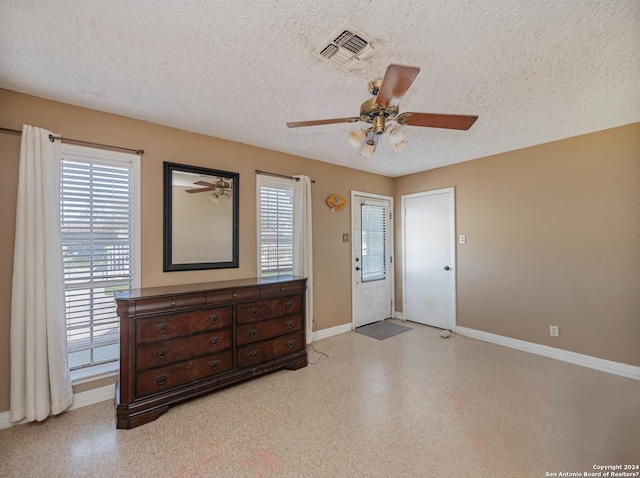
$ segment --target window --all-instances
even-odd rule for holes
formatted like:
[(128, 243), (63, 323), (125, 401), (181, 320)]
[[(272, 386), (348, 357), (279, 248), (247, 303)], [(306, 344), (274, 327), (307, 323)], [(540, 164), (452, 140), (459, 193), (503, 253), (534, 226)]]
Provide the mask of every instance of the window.
[(265, 277), (281, 275), (289, 275), (293, 273), (293, 186), (291, 180), (281, 180), (257, 175), (258, 217), (258, 268), (260, 277)]
[(119, 324), (114, 297), (114, 291), (137, 287), (137, 257), (139, 253), (137, 228), (139, 212), (136, 199), (139, 162), (139, 156), (63, 144), (60, 183), (61, 190), (60, 205), (67, 331), (70, 370), (78, 372), (72, 378), (89, 376), (116, 370), (119, 357)]

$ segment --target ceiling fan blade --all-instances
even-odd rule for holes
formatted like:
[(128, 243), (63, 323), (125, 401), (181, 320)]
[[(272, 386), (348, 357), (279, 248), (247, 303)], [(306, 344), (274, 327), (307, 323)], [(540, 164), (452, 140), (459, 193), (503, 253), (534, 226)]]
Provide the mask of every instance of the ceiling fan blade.
[(338, 118), (321, 120), (317, 120), (294, 122), (290, 122), (286, 123), (289, 128), (295, 128), (300, 127), (321, 125), (343, 123), (350, 123), (360, 121), (360, 117), (348, 117), (346, 118)]
[(214, 184), (209, 182), (203, 181), (198, 181), (193, 183), (193, 184), (208, 187), (213, 187), (216, 185)]
[(399, 115), (396, 120), (399, 124), (403, 125), (450, 129), (461, 130), (468, 130), (475, 122), (479, 116), (439, 114), (421, 113), (406, 112)]
[(420, 67), (392, 64), (387, 68), (376, 98), (376, 103), (383, 107), (393, 106), (397, 105), (411, 85), (420, 71)]
[(194, 193), (210, 191), (213, 189), (209, 187), (205, 187), (203, 188), (191, 189), (185, 190), (185, 192), (190, 193)]

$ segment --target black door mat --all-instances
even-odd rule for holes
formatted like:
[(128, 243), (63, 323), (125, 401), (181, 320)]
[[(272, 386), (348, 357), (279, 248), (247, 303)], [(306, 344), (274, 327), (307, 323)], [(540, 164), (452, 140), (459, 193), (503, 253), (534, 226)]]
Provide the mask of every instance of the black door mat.
[(387, 320), (382, 321), (355, 328), (355, 332), (381, 340), (394, 336), (412, 329), (412, 328), (394, 323)]

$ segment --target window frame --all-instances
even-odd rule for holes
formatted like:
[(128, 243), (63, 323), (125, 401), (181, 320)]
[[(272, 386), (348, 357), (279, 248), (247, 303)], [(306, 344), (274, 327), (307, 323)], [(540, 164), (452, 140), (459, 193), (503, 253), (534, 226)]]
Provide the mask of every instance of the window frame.
[[(109, 164), (120, 166), (124, 164), (130, 165), (133, 177), (133, 216), (132, 221), (133, 225), (132, 252), (132, 288), (140, 288), (141, 264), (141, 236), (140, 232), (141, 226), (141, 191), (140, 156), (135, 154), (120, 152), (65, 143), (61, 144), (60, 171), (62, 171), (62, 160), (74, 160), (108, 165)], [(119, 360), (88, 366), (70, 371), (72, 383), (77, 385), (117, 375), (119, 368)], [(65, 302), (65, 322), (66, 320), (66, 300)], [(62, 189), (59, 195), (62, 201)], [(66, 283), (64, 287), (66, 292)]]
[[(264, 276), (262, 272), (262, 220), (262, 212), (261, 189), (264, 187), (272, 187), (282, 189), (286, 189), (290, 191), (292, 196), (292, 213), (291, 217), (292, 223), (292, 242), (293, 236), (294, 227), (293, 223), (294, 217), (293, 209), (295, 208), (295, 204), (293, 200), (294, 188), (293, 179), (281, 178), (257, 174), (256, 179), (256, 207), (257, 229), (256, 241), (257, 243), (257, 277), (272, 277), (270, 276)], [(294, 248), (292, 243), (292, 271), (285, 273), (275, 275), (293, 275), (293, 254)]]

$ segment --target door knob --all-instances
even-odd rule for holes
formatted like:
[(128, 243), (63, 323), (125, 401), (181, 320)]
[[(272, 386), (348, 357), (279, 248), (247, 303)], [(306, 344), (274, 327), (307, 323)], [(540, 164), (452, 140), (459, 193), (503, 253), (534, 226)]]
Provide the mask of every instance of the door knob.
[(362, 269), (360, 267), (356, 267), (355, 269), (356, 271), (360, 271)]
[(449, 266), (445, 266), (444, 269), (445, 271), (449, 271), (450, 269), (450, 267)]

